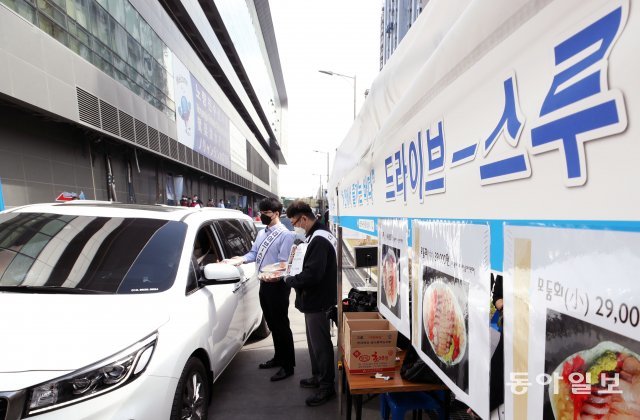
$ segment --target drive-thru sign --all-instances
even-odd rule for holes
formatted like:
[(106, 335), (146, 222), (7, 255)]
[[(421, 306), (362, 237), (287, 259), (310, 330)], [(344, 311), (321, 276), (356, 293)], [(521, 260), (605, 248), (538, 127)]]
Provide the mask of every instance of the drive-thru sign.
[[(483, 348), (489, 345), (489, 270), (504, 277), (504, 371), (506, 415), (511, 419), (572, 419), (593, 411), (640, 416), (630, 401), (640, 399), (629, 383), (640, 383), (640, 240), (640, 164), (640, 80), (640, 59), (637, 53), (640, 30), (640, 9), (627, 0), (465, 1), (432, 0), (378, 76), (359, 115), (337, 152), (331, 182), (331, 214), (342, 227), (377, 238), (385, 249), (398, 248), (379, 271), (393, 277), (378, 282), (383, 305), (391, 311), (408, 298), (394, 293), (412, 293), (411, 333), (414, 347), (459, 398), (485, 419), (489, 416), (490, 351)], [(408, 224), (407, 245), (392, 246), (389, 240), (391, 220)], [(402, 280), (402, 257), (408, 254), (411, 287), (395, 287), (394, 278)], [(407, 330), (400, 311), (389, 319), (400, 330)]]

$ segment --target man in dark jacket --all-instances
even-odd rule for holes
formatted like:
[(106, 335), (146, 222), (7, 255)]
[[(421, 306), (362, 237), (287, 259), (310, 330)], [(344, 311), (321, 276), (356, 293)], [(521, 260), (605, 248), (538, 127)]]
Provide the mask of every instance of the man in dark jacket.
[[(306, 331), (313, 376), (300, 381), (300, 386), (307, 388), (319, 388), (318, 393), (306, 399), (307, 406), (315, 406), (323, 404), (335, 396), (335, 367), (333, 346), (330, 333), (330, 323), (326, 312), (337, 303), (337, 278), (336, 239), (316, 218), (309, 205), (300, 201), (294, 201), (287, 210), (287, 215), (298, 232), (303, 228), (307, 239), (303, 243), (298, 245), (297, 253), (306, 247), (300, 273), (286, 277), (286, 283), (297, 291), (295, 305), (305, 316)], [(292, 275), (296, 271), (292, 265)]]

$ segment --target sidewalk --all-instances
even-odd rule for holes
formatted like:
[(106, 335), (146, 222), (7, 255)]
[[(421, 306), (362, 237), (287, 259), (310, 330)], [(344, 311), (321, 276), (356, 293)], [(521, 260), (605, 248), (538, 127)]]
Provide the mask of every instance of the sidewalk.
[[(258, 368), (258, 364), (268, 360), (273, 356), (273, 344), (271, 336), (263, 340), (247, 343), (214, 385), (212, 389), (213, 396), (209, 411), (209, 419), (294, 420), (326, 420), (346, 418), (346, 396), (342, 395), (342, 413), (340, 414), (338, 403), (339, 396), (324, 405), (317, 407), (307, 407), (304, 400), (316, 390), (299, 387), (299, 380), (310, 376), (311, 372), (303, 314), (294, 307), (295, 291), (291, 291), (289, 314), (294, 340), (296, 362), (295, 375), (280, 382), (271, 382), (270, 378), (278, 369), (262, 370)], [(361, 269), (354, 269), (350, 257), (345, 255), (345, 267), (343, 271), (343, 297), (354, 286), (360, 286), (367, 274)], [(379, 398), (375, 396), (369, 400), (365, 397), (362, 415), (363, 420), (380, 420), (379, 407)], [(450, 419), (468, 419), (466, 415), (453, 411)], [(431, 417), (426, 413), (423, 418), (427, 420)], [(338, 350), (334, 348), (334, 355), (338, 357)], [(333, 341), (335, 346), (338, 338), (334, 336)], [(338, 371), (336, 377), (336, 391), (338, 382)], [(351, 416), (355, 420), (355, 411)], [(347, 252), (351, 254), (352, 249)]]
[[(272, 336), (263, 340), (248, 343), (234, 359), (213, 387), (213, 394), (209, 414), (210, 419), (292, 420), (296, 419), (313, 420), (327, 420), (340, 418), (337, 397), (324, 405), (317, 407), (307, 407), (304, 400), (315, 391), (299, 387), (299, 380), (310, 376), (311, 372), (303, 315), (294, 307), (295, 293), (292, 290), (289, 314), (294, 340), (297, 364), (294, 376), (278, 382), (270, 382), (270, 378), (278, 369), (264, 370), (258, 369), (258, 364), (273, 357)], [(363, 420), (379, 419), (379, 404), (377, 396), (363, 406)], [(342, 418), (345, 418), (346, 398), (343, 397), (343, 409)], [(347, 281), (346, 287), (350, 287)]]

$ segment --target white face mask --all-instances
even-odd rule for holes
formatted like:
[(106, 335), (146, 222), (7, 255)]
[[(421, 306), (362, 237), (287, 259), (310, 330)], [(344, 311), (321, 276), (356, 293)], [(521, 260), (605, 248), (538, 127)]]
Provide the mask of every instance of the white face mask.
[(306, 235), (306, 231), (301, 227), (294, 227), (294, 230), (297, 235), (301, 235), (304, 236)]

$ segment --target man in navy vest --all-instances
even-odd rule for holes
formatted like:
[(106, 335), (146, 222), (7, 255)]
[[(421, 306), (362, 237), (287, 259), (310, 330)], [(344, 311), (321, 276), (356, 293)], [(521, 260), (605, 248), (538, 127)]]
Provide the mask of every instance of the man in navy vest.
[(336, 239), (316, 217), (308, 204), (301, 201), (295, 201), (287, 208), (287, 216), (297, 231), (306, 235), (305, 243), (297, 245), (296, 254), (303, 252), (302, 267), (295, 274), (292, 263), (291, 275), (285, 279), (287, 285), (293, 287), (296, 291), (295, 307), (305, 315), (306, 331), (312, 370), (312, 377), (300, 380), (300, 386), (307, 388), (318, 388), (317, 393), (305, 399), (308, 406), (317, 406), (325, 403), (335, 396), (335, 367), (333, 346), (330, 333), (330, 322), (327, 316), (328, 310), (336, 305), (337, 297), (337, 272)]

